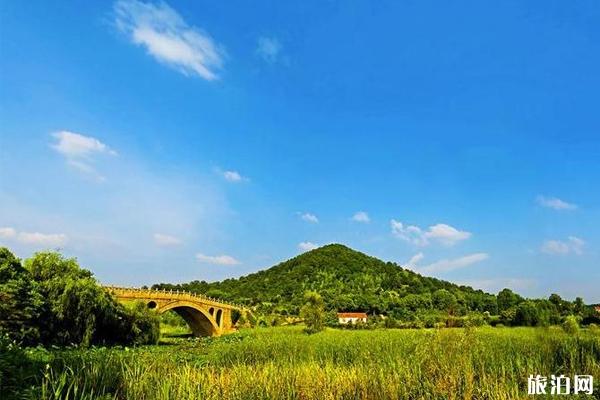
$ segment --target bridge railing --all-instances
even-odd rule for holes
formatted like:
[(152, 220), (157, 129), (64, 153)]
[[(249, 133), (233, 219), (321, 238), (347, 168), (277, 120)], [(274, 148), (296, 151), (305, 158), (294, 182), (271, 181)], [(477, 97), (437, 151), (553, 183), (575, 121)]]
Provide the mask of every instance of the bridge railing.
[(167, 294), (171, 297), (184, 298), (191, 298), (193, 299), (209, 301), (226, 305), (228, 305), (232, 308), (236, 308), (242, 310), (246, 310), (247, 308), (243, 306), (236, 303), (231, 302), (220, 299), (213, 298), (202, 294), (194, 293), (189, 291), (177, 290), (155, 289), (149, 289), (125, 287), (111, 285), (109, 286), (104, 286), (107, 290), (122, 291), (129, 291), (139, 293), (147, 293), (151, 296), (152, 295), (163, 294)]

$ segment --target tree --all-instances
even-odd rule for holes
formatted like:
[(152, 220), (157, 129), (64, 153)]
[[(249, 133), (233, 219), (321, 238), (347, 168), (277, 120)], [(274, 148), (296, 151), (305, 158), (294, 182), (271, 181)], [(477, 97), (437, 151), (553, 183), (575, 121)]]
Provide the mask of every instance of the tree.
[(0, 335), (4, 332), (11, 339), (26, 345), (35, 344), (39, 338), (39, 330), (36, 323), (39, 316), (42, 299), (30, 275), (17, 258), (6, 248), (0, 248)]
[(497, 300), (498, 310), (500, 313), (513, 307), (514, 307), (524, 300), (518, 295), (513, 292), (510, 289), (506, 288), (498, 293)]
[(399, 305), (400, 306), (413, 312), (420, 310), (426, 310), (431, 309), (432, 303), (432, 298), (427, 294), (410, 294), (400, 299)]
[(97, 283), (90, 271), (80, 268), (75, 258), (66, 258), (57, 252), (40, 252), (25, 261), (25, 267), (43, 300), (38, 317), (34, 323), (39, 330), (41, 343), (57, 345), (127, 344), (154, 343), (158, 336), (158, 319), (154, 320), (151, 315), (141, 312), (140, 308), (129, 310), (119, 303)]
[(580, 315), (581, 315), (584, 313), (585, 309), (585, 304), (583, 298), (577, 296), (573, 304), (573, 308), (574, 312)]
[(40, 252), (24, 262), (36, 283), (45, 301), (39, 322), (43, 342), (51, 344), (68, 345), (68, 344), (87, 345), (92, 344), (98, 322), (106, 320), (108, 316), (102, 315), (115, 310), (111, 310), (111, 298), (96, 282), (89, 271), (81, 269), (74, 258), (68, 259), (56, 252)]
[(524, 326), (537, 326), (540, 322), (540, 314), (536, 304), (531, 301), (526, 301), (521, 303), (517, 306), (514, 320), (514, 324)]
[(306, 327), (305, 331), (308, 333), (315, 333), (323, 330), (325, 317), (324, 304), (321, 295), (313, 291), (306, 291), (304, 297), (305, 302), (300, 311), (300, 315), (304, 320)]
[(433, 293), (432, 299), (433, 305), (436, 309), (446, 311), (448, 314), (453, 315), (458, 307), (458, 303), (456, 297), (446, 289), (439, 289)]
[(553, 293), (549, 296), (549, 301), (552, 303), (560, 310), (563, 301), (560, 295)]
[(473, 304), (469, 308), (475, 311), (488, 312), (493, 315), (498, 314), (498, 308), (496, 296), (487, 294), (482, 292), (481, 293), (477, 293), (471, 296)]

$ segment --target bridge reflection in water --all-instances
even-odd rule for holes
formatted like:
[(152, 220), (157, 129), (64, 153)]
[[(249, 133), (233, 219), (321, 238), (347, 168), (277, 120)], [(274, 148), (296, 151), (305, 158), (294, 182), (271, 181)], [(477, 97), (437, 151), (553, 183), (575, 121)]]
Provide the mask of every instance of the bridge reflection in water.
[(106, 290), (112, 294), (120, 301), (144, 301), (150, 309), (155, 309), (159, 314), (172, 310), (181, 316), (187, 323), (195, 336), (218, 336), (234, 331), (232, 319), (232, 310), (244, 311), (243, 307), (235, 304), (188, 292), (117, 287), (113, 286), (105, 286)]

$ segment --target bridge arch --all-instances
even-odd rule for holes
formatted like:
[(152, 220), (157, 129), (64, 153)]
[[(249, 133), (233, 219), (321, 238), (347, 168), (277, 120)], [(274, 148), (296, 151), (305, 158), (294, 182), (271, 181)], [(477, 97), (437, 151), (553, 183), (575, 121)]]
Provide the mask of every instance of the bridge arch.
[(183, 318), (191, 329), (195, 336), (212, 336), (220, 334), (220, 324), (207, 312), (193, 303), (186, 301), (173, 301), (157, 309), (160, 314), (169, 311), (174, 311)]
[(219, 326), (222, 325), (222, 310), (220, 309), (218, 309), (216, 313), (216, 317), (215, 318), (216, 322)]
[(158, 313), (163, 313), (171, 310), (179, 314), (188, 324), (196, 336), (218, 336), (235, 331), (232, 310), (243, 310), (243, 307), (201, 295), (181, 291), (128, 288), (113, 286), (105, 286), (105, 289), (119, 300), (124, 302), (135, 301), (143, 301), (150, 309), (154, 309)]

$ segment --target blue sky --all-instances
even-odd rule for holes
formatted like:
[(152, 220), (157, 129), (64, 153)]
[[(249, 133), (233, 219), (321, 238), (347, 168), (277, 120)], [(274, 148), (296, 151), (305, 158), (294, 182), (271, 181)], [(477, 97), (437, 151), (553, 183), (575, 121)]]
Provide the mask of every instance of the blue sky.
[(529, 296), (547, 296), (554, 291), (570, 299), (580, 295), (590, 302), (600, 302), (600, 206), (600, 114), (597, 101), (600, 90), (600, 4), (594, 1), (474, 2), (383, 1), (313, 2), (218, 2), (196, 1), (143, 2), (125, 0), (114, 2), (1, 2), (0, 12), (0, 242), (24, 257), (44, 248), (60, 248), (67, 255), (75, 256), (104, 283), (129, 285), (220, 279), (259, 270), (319, 245), (338, 242), (429, 275), (493, 291), (508, 287)]

